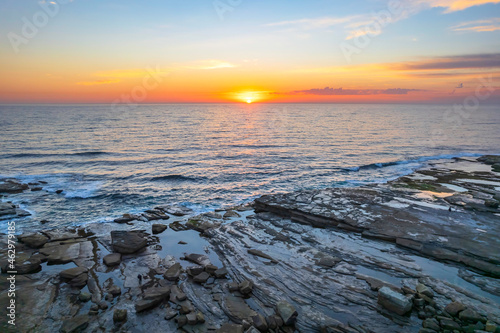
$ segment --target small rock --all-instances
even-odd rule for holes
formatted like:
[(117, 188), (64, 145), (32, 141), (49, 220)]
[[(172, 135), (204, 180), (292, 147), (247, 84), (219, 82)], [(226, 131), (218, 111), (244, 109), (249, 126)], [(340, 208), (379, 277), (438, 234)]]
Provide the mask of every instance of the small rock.
[(238, 286), (239, 290), (243, 295), (247, 295), (251, 293), (253, 290), (254, 283), (253, 282), (248, 280), (243, 280)]
[(490, 332), (496, 332), (498, 327), (497, 326), (496, 324), (490, 321), (487, 321), (485, 327), (485, 331)]
[(103, 301), (98, 304), (99, 309), (104, 310), (108, 309), (108, 304), (105, 302)]
[(208, 274), (213, 275), (218, 268), (217, 266), (210, 264), (205, 266), (205, 270)]
[(115, 251), (122, 254), (131, 254), (137, 252), (147, 246), (147, 240), (143, 231), (120, 231), (114, 230), (116, 231), (111, 231), (112, 244)]
[(114, 285), (109, 288), (108, 287), (108, 291), (111, 295), (116, 296), (120, 295), (121, 293), (121, 288), (118, 286)]
[(206, 282), (210, 277), (210, 275), (206, 272), (202, 272), (193, 278), (193, 281), (201, 284)]
[(200, 274), (204, 271), (204, 268), (201, 266), (191, 266), (186, 269), (186, 270), (189, 276), (190, 275), (192, 277), (196, 276)]
[(18, 240), (22, 243), (23, 243), (32, 248), (40, 248), (44, 245), (49, 241), (49, 238), (42, 234), (39, 233), (35, 234), (30, 234), (17, 236)]
[(197, 317), (195, 313), (190, 313), (186, 315), (187, 320), (187, 324), (190, 325), (196, 325), (197, 323)]
[(439, 323), (436, 319), (432, 318), (433, 319), (425, 319), (422, 324), (422, 325), (424, 328), (428, 328), (436, 331), (439, 332), (440, 328)]
[(80, 293), (79, 296), (78, 295), (80, 301), (84, 303), (90, 301), (91, 299), (91, 294), (84, 292), (82, 293)]
[(164, 274), (164, 278), (168, 280), (169, 281), (177, 281), (179, 278), (182, 271), (182, 267), (180, 263), (176, 263), (170, 267)]
[(175, 321), (177, 323), (178, 328), (185, 326), (188, 322), (187, 317), (185, 315), (181, 315), (177, 317), (176, 316)]
[(152, 233), (155, 234), (159, 234), (166, 230), (168, 227), (167, 225), (159, 224), (153, 224), (152, 227)]
[(183, 241), (179, 241), (178, 244), (183, 245), (187, 245), (187, 243)]
[(228, 273), (227, 269), (225, 267), (221, 267), (223, 268), (217, 269), (214, 273), (215, 277), (219, 279), (221, 279), (225, 278)]
[(197, 322), (201, 324), (205, 323), (205, 318), (203, 314), (203, 312), (202, 314), (199, 310), (196, 314)]
[(260, 314), (257, 314), (251, 317), (253, 325), (256, 328), (261, 332), (267, 332), (268, 328), (268, 326), (265, 318)]
[(421, 294), (425, 295), (431, 298), (435, 297), (434, 296), (433, 292), (426, 286), (420, 283), (416, 285), (416, 291)]
[(113, 322), (117, 323), (118, 322), (125, 322), (127, 319), (127, 310), (125, 309), (115, 309), (113, 315)]
[(445, 308), (444, 311), (453, 316), (457, 316), (459, 313), (460, 312), (466, 309), (466, 307), (464, 304), (457, 302), (451, 302), (453, 303), (449, 303)]
[(162, 300), (158, 298), (156, 299), (145, 300), (145, 299), (137, 301), (135, 304), (135, 309), (137, 313), (139, 313), (153, 308), (157, 306), (161, 303)]
[(120, 264), (121, 260), (121, 254), (119, 253), (113, 253), (106, 255), (103, 259), (103, 261), (106, 266), (115, 266)]
[(485, 323), (486, 323), (486, 319), (482, 316), (480, 315), (476, 312), (471, 309), (466, 309), (462, 311), (461, 311), (458, 316), (461, 320), (470, 322), (474, 323), (479, 321)]
[(241, 217), (237, 212), (230, 210), (231, 211), (227, 211), (223, 216), (224, 218)]
[(87, 273), (83, 273), (72, 279), (68, 282), (70, 285), (76, 288), (83, 288), (87, 283), (88, 279), (88, 275)]
[(440, 326), (445, 329), (452, 330), (460, 330), (460, 325), (454, 321), (446, 318), (447, 319), (444, 319), (440, 320)]
[(276, 308), (277, 306), (277, 313), (282, 319), (285, 325), (289, 326), (294, 324), (295, 321), (298, 315), (298, 314), (296, 310), (292, 305), (285, 301), (282, 301), (277, 303)]
[(64, 191), (61, 189), (57, 190), (55, 192), (56, 194), (60, 194)]
[(325, 256), (315, 263), (319, 266), (325, 267), (327, 268), (331, 268), (338, 264), (341, 260), (340, 258), (329, 256)]
[(383, 287), (379, 289), (378, 296), (378, 303), (382, 305), (387, 309), (399, 315), (403, 315), (411, 311), (412, 307), (412, 302), (410, 298), (395, 291), (387, 287)]

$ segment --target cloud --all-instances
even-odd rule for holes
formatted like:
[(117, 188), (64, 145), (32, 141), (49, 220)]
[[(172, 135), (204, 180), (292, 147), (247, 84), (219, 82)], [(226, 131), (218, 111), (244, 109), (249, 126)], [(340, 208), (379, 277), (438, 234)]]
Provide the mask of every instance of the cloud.
[(485, 68), (495, 68), (500, 67), (500, 53), (494, 53), (492, 54), (460, 55), (454, 56), (432, 58), (419, 61), (389, 65), (391, 67), (400, 70), (439, 70)]
[(488, 4), (495, 4), (500, 3), (500, 0), (416, 0), (418, 1), (412, 0), (413, 3), (418, 6), (419, 4), (427, 6), (432, 8), (441, 7), (446, 8), (444, 13), (449, 13), (457, 11), (461, 11), (471, 7)]
[(336, 17), (330, 17), (310, 18), (295, 20), (287, 21), (283, 21), (266, 24), (263, 26), (274, 27), (294, 27), (298, 29), (305, 30), (309, 30), (322, 28), (326, 28), (342, 24), (351, 22), (363, 16), (360, 15), (354, 15), (356, 16)]
[(278, 93), (276, 94), (295, 95), (319, 95), (324, 96), (343, 95), (341, 96), (350, 95), (354, 95), (358, 96), (365, 95), (406, 95), (410, 92), (419, 91), (425, 91), (418, 89), (394, 88), (384, 89), (352, 89), (334, 88), (326, 87), (321, 89), (316, 88), (304, 90), (299, 90), (286, 93)]
[(113, 79), (115, 80), (106, 80), (88, 81), (78, 82), (75, 84), (80, 85), (88, 86), (99, 85), (103, 85), (117, 83), (121, 81), (117, 79)]
[(226, 68), (230, 68), (237, 67), (237, 65), (231, 63), (226, 61), (211, 59), (213, 60), (201, 60), (186, 64), (179, 64), (174, 66), (175, 69), (186, 69), (205, 70), (209, 70)]
[(495, 31), (500, 30), (500, 18), (492, 18), (492, 19), (472, 21), (468, 22), (464, 22), (454, 26), (449, 29), (459, 32), (491, 32)]

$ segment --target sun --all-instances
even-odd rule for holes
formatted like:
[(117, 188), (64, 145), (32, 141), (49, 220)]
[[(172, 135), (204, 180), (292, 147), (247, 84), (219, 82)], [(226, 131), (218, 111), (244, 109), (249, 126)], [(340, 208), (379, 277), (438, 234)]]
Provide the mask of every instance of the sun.
[(249, 99), (246, 100), (247, 105), (248, 104), (250, 104), (254, 101), (253, 100), (249, 98)]

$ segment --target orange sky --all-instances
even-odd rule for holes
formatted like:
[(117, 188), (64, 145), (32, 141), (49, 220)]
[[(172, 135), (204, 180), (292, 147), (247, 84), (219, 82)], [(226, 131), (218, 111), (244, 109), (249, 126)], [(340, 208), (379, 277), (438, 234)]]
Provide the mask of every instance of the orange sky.
[(127, 0), (119, 7), (108, 5), (106, 0), (95, 8), (85, 1), (75, 0), (65, 5), (48, 4), (59, 11), (28, 38), (24, 35), (26, 22), (43, 10), (42, 1), (24, 5), (16, 4), (4, 5), (0, 29), (4, 38), (0, 40), (0, 103), (96, 103), (299, 102), (441, 102), (460, 101), (482, 89), (489, 91), (489, 98), (481, 102), (497, 102), (500, 82), (500, 19), (489, 14), (500, 9), (500, 1), (474, 0), (435, 0), (401, 1), (405, 6), (401, 12), (391, 12), (385, 23), (372, 13), (392, 11), (384, 1), (367, 2), (358, 0), (325, 8), (322, 1), (312, 1), (308, 6), (288, 5), (281, 1), (267, 5), (279, 11), (263, 10), (262, 6), (246, 3), (218, 16), (211, 6), (192, 7), (166, 2), (163, 7), (141, 6)]

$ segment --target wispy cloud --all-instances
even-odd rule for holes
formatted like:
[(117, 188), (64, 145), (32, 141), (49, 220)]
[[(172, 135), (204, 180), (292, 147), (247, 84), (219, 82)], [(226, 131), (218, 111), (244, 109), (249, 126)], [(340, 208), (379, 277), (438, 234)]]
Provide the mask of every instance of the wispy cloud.
[(411, 1), (416, 5), (422, 4), (428, 6), (432, 8), (441, 7), (445, 8), (445, 13), (450, 13), (452, 12), (464, 10), (471, 7), (488, 4), (493, 4), (500, 3), (500, 0), (415, 0)]
[[(381, 11), (367, 14), (357, 15), (353, 15), (342, 17), (329, 17), (305, 18), (296, 20), (282, 21), (266, 24), (267, 27), (285, 27), (293, 31), (302, 30), (324, 29), (332, 27), (341, 27), (346, 31), (346, 40), (366, 35), (375, 36), (381, 34), (384, 26), (398, 22), (425, 10), (436, 8), (445, 8), (444, 13), (449, 13), (464, 10), (471, 7), (480, 5), (500, 3), (500, 0), (401, 0), (399, 8), (395, 11), (385, 7)], [(486, 27), (482, 29), (493, 29), (497, 30), (496, 26)], [(372, 28), (378, 26), (378, 30)], [(486, 31), (495, 31), (493, 30), (483, 30)]]
[(409, 92), (424, 91), (419, 89), (394, 88), (386, 89), (352, 89), (334, 88), (327, 87), (323, 88), (316, 88), (304, 90), (299, 90), (290, 92), (280, 93), (276, 94), (293, 95), (313, 95), (330, 96), (339, 95), (343, 96), (354, 95), (358, 96), (369, 95), (407, 95)]
[(495, 31), (500, 30), (500, 18), (493, 18), (491, 19), (481, 20), (466, 22), (461, 23), (452, 27), (451, 26), (451, 30), (459, 32), (491, 32)]
[(230, 68), (237, 67), (237, 65), (231, 63), (226, 61), (212, 59), (210, 60), (202, 60), (189, 63), (185, 64), (180, 64), (174, 65), (174, 69), (184, 69), (205, 70), (209, 70), (226, 68)]
[(283, 21), (266, 24), (263, 26), (274, 27), (294, 27), (298, 29), (305, 30), (309, 30), (322, 28), (326, 28), (334, 26), (351, 22), (354, 20), (359, 19), (362, 15), (353, 15), (355, 16), (337, 17), (331, 17), (309, 18), (301, 19), (297, 20)]

